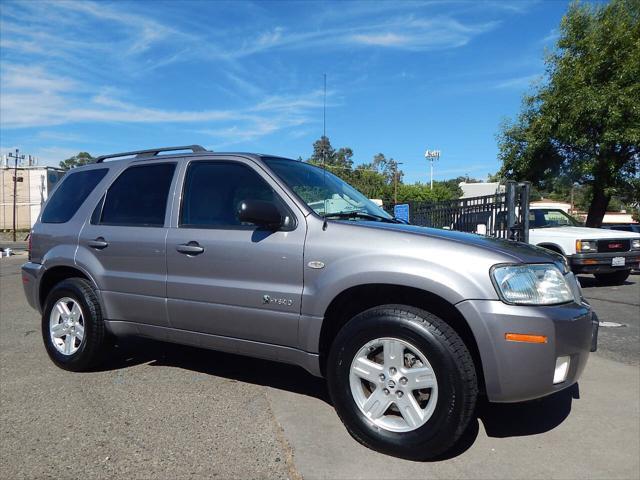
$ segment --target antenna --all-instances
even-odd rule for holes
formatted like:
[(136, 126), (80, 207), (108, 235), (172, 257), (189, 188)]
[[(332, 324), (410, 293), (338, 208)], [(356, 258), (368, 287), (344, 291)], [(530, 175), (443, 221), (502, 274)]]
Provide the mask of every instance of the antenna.
[(323, 107), (323, 137), (326, 137), (326, 87), (327, 77), (326, 73), (323, 74), (324, 78), (324, 86)]
[[(323, 135), (322, 139), (323, 151), (323, 186), (326, 193), (326, 153), (327, 147), (326, 143), (327, 139), (326, 134), (326, 92), (327, 76), (325, 72), (323, 75), (324, 82), (323, 99)], [(326, 230), (327, 226), (327, 222), (326, 217), (327, 211), (328, 199), (325, 198), (324, 205), (324, 211), (325, 219), (323, 225), (323, 230)]]

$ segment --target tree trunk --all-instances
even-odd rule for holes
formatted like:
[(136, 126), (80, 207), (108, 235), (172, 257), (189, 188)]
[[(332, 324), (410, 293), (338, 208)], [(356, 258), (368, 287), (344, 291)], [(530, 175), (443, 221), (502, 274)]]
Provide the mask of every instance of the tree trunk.
[(589, 209), (586, 222), (586, 227), (591, 227), (598, 228), (602, 225), (602, 221), (609, 203), (610, 195), (606, 195), (604, 188), (601, 187), (594, 184), (593, 191), (593, 195)]

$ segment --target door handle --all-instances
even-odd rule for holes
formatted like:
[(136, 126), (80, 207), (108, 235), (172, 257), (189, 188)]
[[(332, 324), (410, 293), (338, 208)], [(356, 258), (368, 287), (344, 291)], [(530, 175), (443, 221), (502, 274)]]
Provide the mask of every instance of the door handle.
[(93, 248), (94, 249), (101, 250), (107, 247), (109, 244), (103, 237), (99, 237), (94, 240), (89, 240), (88, 243), (89, 247)]
[(191, 241), (185, 244), (180, 244), (176, 246), (176, 250), (180, 253), (191, 255), (196, 255), (200, 254), (204, 252), (204, 248), (197, 243), (199, 242)]

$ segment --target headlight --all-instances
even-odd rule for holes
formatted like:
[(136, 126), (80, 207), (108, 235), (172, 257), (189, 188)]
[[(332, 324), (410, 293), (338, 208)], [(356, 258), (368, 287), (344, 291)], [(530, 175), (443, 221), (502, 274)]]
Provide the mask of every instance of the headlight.
[(531, 265), (517, 265), (497, 266), (492, 269), (492, 274), (496, 288), (502, 300), (507, 303), (527, 305), (549, 305), (565, 303), (574, 300), (571, 290), (560, 270), (554, 264), (533, 264)]
[(631, 243), (631, 248), (634, 250), (640, 250), (640, 239), (633, 239)]
[(597, 242), (592, 240), (576, 240), (576, 253), (588, 253), (597, 252)]

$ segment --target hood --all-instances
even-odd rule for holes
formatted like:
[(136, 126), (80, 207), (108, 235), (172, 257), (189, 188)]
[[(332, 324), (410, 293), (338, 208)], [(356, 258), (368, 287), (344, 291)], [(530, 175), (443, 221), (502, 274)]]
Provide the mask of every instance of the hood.
[(562, 227), (550, 227), (531, 229), (533, 231), (534, 229), (537, 234), (544, 234), (545, 236), (562, 237), (588, 240), (592, 239), (596, 240), (601, 239), (617, 239), (640, 238), (640, 234), (632, 232), (595, 228), (585, 227), (566, 226)]
[(509, 257), (505, 262), (524, 263), (549, 263), (563, 261), (562, 256), (546, 249), (523, 243), (505, 240), (469, 233), (431, 228), (412, 225), (388, 223), (373, 221), (340, 221), (340, 223), (352, 225), (357, 227), (396, 232), (403, 234), (419, 235), (425, 237), (458, 243), (461, 247), (468, 246), (483, 249)]

